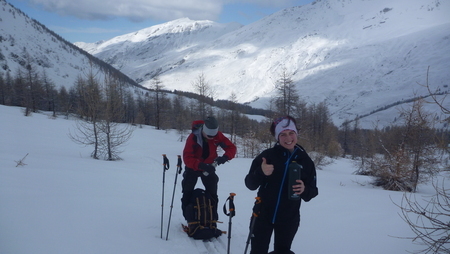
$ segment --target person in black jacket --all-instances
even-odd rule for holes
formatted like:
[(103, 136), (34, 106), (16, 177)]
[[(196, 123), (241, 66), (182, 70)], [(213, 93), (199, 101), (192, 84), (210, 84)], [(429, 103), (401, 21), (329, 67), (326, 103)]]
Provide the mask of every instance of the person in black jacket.
[[(258, 215), (255, 220), (251, 242), (251, 250), (250, 254), (267, 254), (272, 234), (274, 232), (274, 251), (269, 253), (292, 253), (291, 248), (292, 242), (297, 232), (300, 221), (300, 210), (301, 200), (307, 202), (318, 195), (318, 189), (316, 183), (316, 172), (314, 163), (302, 147), (297, 144), (297, 129), (295, 119), (289, 116), (285, 116), (275, 120), (270, 127), (271, 134), (277, 139), (277, 143), (271, 148), (264, 151), (253, 160), (249, 172), (245, 178), (246, 187), (251, 190), (258, 190), (258, 196), (261, 202), (255, 205), (254, 210)], [(288, 174), (288, 165), (294, 161), (302, 166), (301, 173), (301, 180), (297, 180), (295, 185), (289, 187)], [(288, 199), (288, 188), (292, 188), (301, 199), (295, 200)]]

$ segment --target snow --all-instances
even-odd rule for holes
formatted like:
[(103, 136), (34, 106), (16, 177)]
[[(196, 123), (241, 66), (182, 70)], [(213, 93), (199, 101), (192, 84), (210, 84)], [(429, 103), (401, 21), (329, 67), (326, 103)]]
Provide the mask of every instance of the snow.
[[(90, 159), (91, 147), (82, 147), (72, 142), (67, 134), (75, 128), (74, 121), (59, 117), (53, 120), (50, 113), (36, 113), (24, 118), (21, 108), (0, 106), (0, 131), (2, 138), (0, 145), (0, 254), (120, 253), (138, 254), (143, 253), (161, 254), (166, 253), (226, 253), (227, 234), (212, 243), (205, 243), (188, 238), (179, 225), (184, 222), (180, 208), (181, 188), (181, 174), (175, 184), (177, 155), (181, 154), (184, 146), (175, 131), (161, 131), (149, 126), (137, 128), (121, 155), (124, 160), (112, 162)], [(395, 205), (400, 203), (403, 193), (386, 191), (369, 185), (370, 178), (352, 174), (356, 169), (354, 162), (347, 159), (338, 159), (318, 172), (319, 195), (308, 203), (303, 202), (301, 210), (301, 225), (293, 244), (293, 250), (297, 253), (325, 253), (370, 254), (405, 253), (422, 248), (408, 240), (400, 238), (414, 236), (408, 226), (398, 214), (402, 211)], [(237, 158), (218, 167), (219, 183), (219, 203), (220, 229), (227, 231), (229, 218), (221, 212), (222, 206), (231, 192), (235, 193), (236, 216), (232, 218), (231, 253), (244, 253), (251, 211), (256, 193), (247, 189), (243, 180), (251, 163), (251, 158)], [(170, 169), (166, 171), (163, 238), (161, 240), (162, 181), (163, 173), (162, 154), (166, 154), (170, 162)], [(165, 240), (173, 188), (176, 187), (168, 241)], [(433, 193), (429, 185), (419, 187), (418, 199)], [(16, 167), (17, 162), (27, 154), (25, 165)], [(197, 187), (202, 187), (200, 180)]]
[[(191, 84), (202, 72), (207, 82), (216, 90), (215, 99), (229, 99), (233, 92), (237, 101), (258, 108), (267, 108), (268, 102), (275, 93), (275, 84), (284, 70), (290, 75), (301, 98), (308, 103), (326, 102), (334, 123), (338, 126), (347, 120), (352, 120), (359, 116), (368, 114), (374, 110), (411, 98), (429, 94), (425, 87), (427, 76), (427, 68), (430, 67), (429, 84), (432, 90), (448, 91), (448, 81), (450, 77), (450, 45), (448, 41), (450, 28), (450, 2), (433, 0), (389, 0), (365, 1), (361, 0), (345, 1), (323, 0), (301, 6), (285, 9), (245, 26), (226, 26), (212, 22), (181, 19), (113, 38), (100, 44), (76, 44), (90, 53), (114, 66), (146, 87), (150, 87), (153, 77), (157, 72), (166, 89), (196, 92)], [(359, 124), (365, 128), (372, 128), (375, 121), (382, 120), (382, 125), (386, 126), (395, 119), (389, 110), (363, 118)]]

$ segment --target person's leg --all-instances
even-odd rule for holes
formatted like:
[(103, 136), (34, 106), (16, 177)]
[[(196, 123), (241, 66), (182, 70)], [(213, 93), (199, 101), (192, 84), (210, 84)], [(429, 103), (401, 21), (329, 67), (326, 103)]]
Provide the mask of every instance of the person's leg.
[(190, 203), (190, 198), (191, 200), (192, 193), (196, 185), (198, 178), (197, 174), (191, 170), (186, 170), (183, 174), (182, 187), (182, 196), (181, 200), (182, 206), (183, 215), (184, 215), (184, 211), (186, 206)]
[(274, 250), (281, 253), (290, 253), (292, 242), (298, 230), (299, 226), (299, 218), (295, 218), (297, 219), (294, 219), (288, 223), (280, 225), (275, 225), (274, 228)]
[(202, 175), (201, 178), (203, 184), (205, 188), (205, 191), (210, 195), (214, 202), (213, 207), (214, 205), (214, 213), (216, 218), (218, 219), (218, 214), (217, 210), (218, 204), (218, 197), (217, 193), (219, 177), (217, 176), (215, 172), (214, 172), (212, 173), (211, 173), (207, 176)]
[(217, 191), (218, 187), (219, 178), (215, 172), (211, 172), (208, 176), (201, 175), (201, 179), (203, 184), (205, 188), (205, 191), (208, 192), (215, 201), (218, 201)]
[(258, 218), (256, 218), (256, 219), (252, 233), (251, 244), (251, 249), (250, 254), (267, 254), (268, 252), (270, 242), (273, 230), (273, 224), (267, 221), (262, 220)]

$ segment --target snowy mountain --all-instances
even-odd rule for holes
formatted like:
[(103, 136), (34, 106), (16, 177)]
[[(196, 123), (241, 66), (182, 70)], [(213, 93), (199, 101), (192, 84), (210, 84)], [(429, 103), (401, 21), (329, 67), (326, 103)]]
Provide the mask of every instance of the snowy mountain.
[[(301, 97), (310, 103), (327, 102), (336, 125), (359, 116), (367, 115), (366, 126), (377, 120), (392, 122), (397, 114), (395, 107), (389, 106), (403, 103), (415, 97), (428, 95), (426, 88), (418, 84), (426, 85), (427, 79), (427, 70), (429, 66), (428, 82), (432, 89), (444, 93), (449, 92), (450, 65), (450, 2), (439, 0), (318, 0), (310, 4), (283, 10), (246, 26), (235, 24), (220, 24), (209, 21), (195, 21), (184, 18), (93, 44), (75, 43), (81, 48), (107, 62), (147, 88), (157, 73), (166, 88), (193, 92), (192, 84), (202, 72), (206, 80), (217, 92), (215, 99), (229, 99), (232, 93), (236, 94), (239, 102), (265, 108), (268, 100), (274, 93), (274, 85), (284, 69), (291, 75)], [(388, 108), (376, 114), (370, 113), (383, 108)], [(437, 111), (436, 106), (430, 105), (430, 110)]]
[(70, 43), (66, 41), (58, 35), (48, 29), (37, 21), (30, 18), (23, 12), (15, 8), (3, 0), (0, 0), (0, 75), (5, 75), (8, 71), (13, 78), (19, 69), (24, 69), (25, 64), (30, 64), (35, 67), (38, 72), (45, 72), (47, 76), (57, 87), (64, 86), (68, 88), (72, 86), (78, 77), (89, 73), (92, 64), (92, 69), (93, 73), (97, 73), (100, 80), (106, 71), (114, 73), (133, 86), (137, 86), (137, 83), (107, 64)]
[[(274, 93), (274, 85), (284, 69), (291, 75), (303, 99), (310, 103), (327, 102), (335, 124), (360, 116), (367, 116), (360, 121), (363, 127), (373, 127), (375, 120), (390, 124), (398, 115), (396, 105), (409, 102), (412, 98), (428, 95), (426, 89), (417, 83), (426, 84), (428, 66), (430, 70), (428, 77), (431, 88), (445, 94), (449, 92), (450, 66), (450, 2), (439, 0), (366, 0), (316, 1), (308, 5), (286, 9), (245, 26), (236, 23), (220, 24), (210, 21), (195, 21), (187, 18), (176, 20), (93, 44), (76, 43), (76, 47), (4, 1), (0, 0), (0, 75), (9, 72), (14, 76), (19, 67), (30, 61), (57, 85), (71, 87), (79, 75), (90, 71), (90, 62), (94, 61), (94, 71), (112, 66), (128, 76), (130, 83), (149, 86), (153, 77), (158, 74), (166, 89), (193, 91), (192, 84), (203, 72), (207, 82), (216, 89), (215, 99), (229, 99), (231, 93), (235, 93), (239, 102), (266, 109), (268, 100)], [(438, 112), (436, 106), (430, 104), (426, 106), (430, 111)], [(105, 66), (101, 59), (110, 64)]]

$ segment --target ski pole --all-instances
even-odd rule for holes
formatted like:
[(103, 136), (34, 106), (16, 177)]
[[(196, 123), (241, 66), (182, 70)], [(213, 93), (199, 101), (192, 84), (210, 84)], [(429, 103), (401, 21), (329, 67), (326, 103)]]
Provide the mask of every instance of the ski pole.
[[(231, 253), (230, 252), (231, 233), (232, 219), (235, 215), (235, 210), (234, 199), (235, 193), (230, 193), (230, 195), (226, 201), (223, 207), (223, 212), (224, 210), (225, 215), (229, 216), (229, 220), (228, 235), (228, 239), (227, 254)], [(229, 213), (227, 213), (226, 204), (228, 200), (229, 202), (229, 210), (228, 208)]]
[(253, 209), (251, 220), (250, 228), (249, 233), (247, 240), (245, 249), (244, 254), (246, 254), (248, 249), (249, 244), (253, 234), (254, 225), (257, 217), (259, 216), (260, 207), (261, 199), (260, 197), (255, 197), (256, 201), (255, 200), (255, 205)]
[(165, 154), (163, 154), (163, 172), (162, 189), (162, 196), (161, 213), (161, 240), (163, 237), (163, 221), (164, 203), (164, 193), (165, 175), (165, 171), (169, 169), (169, 161)]
[(166, 242), (168, 239), (169, 231), (171, 218), (173, 207), (174, 198), (176, 187), (177, 182), (177, 178), (178, 174), (180, 174), (182, 170), (181, 171), (182, 160), (180, 155), (178, 155), (177, 169), (175, 173), (176, 174), (175, 177), (173, 192), (170, 209), (170, 212), (169, 217), (167, 230), (166, 237)]

